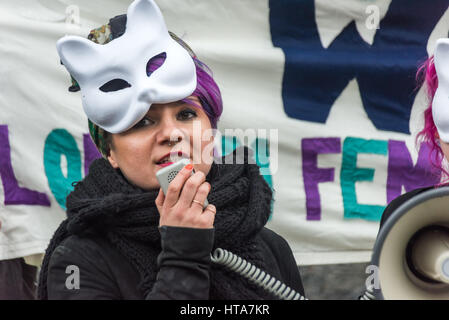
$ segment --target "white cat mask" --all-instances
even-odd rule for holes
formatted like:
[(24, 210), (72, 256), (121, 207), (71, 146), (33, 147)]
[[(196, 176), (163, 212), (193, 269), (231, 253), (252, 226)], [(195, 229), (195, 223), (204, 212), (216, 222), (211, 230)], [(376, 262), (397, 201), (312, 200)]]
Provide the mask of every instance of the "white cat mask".
[(434, 62), (438, 79), (438, 87), (435, 93), (432, 104), (432, 111), (433, 119), (438, 131), (441, 140), (445, 142), (449, 143), (449, 39), (447, 38), (437, 40), (434, 55)]
[[(126, 29), (123, 35), (104, 45), (97, 44), (87, 39), (77, 36), (66, 36), (57, 41), (57, 49), (62, 63), (80, 86), (84, 111), (90, 120), (107, 131), (114, 133), (120, 133), (130, 128), (142, 119), (153, 103), (168, 103), (177, 101), (189, 96), (194, 92), (197, 82), (195, 65), (187, 50), (171, 38), (166, 27), (162, 14), (153, 0), (136, 0), (128, 7)], [(165, 61), (161, 66), (148, 76), (147, 71), (147, 65), (151, 58), (165, 54)]]

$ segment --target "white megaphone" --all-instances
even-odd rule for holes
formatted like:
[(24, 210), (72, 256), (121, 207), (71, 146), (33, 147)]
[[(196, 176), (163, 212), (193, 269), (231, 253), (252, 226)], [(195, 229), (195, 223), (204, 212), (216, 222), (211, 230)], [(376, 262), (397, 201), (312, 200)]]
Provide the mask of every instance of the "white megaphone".
[(375, 242), (371, 263), (378, 266), (378, 273), (380, 288), (373, 288), (375, 299), (420, 300), (434, 299), (432, 300), (449, 299), (449, 187), (442, 187), (423, 192), (415, 196), (404, 203), (391, 214), (382, 227)]

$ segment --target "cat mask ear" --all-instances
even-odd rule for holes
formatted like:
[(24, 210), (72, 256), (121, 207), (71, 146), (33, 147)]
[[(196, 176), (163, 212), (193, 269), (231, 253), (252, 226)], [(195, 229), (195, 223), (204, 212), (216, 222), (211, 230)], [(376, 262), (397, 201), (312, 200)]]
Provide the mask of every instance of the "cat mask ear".
[[(67, 36), (60, 39), (57, 43), (57, 49), (62, 63), (80, 86), (84, 111), (90, 120), (107, 131), (113, 133), (118, 133), (128, 130), (143, 118), (153, 103), (168, 103), (177, 101), (189, 96), (194, 92), (197, 82), (195, 65), (191, 56), (184, 48), (170, 37), (161, 12), (153, 0), (136, 0), (128, 7), (126, 29), (124, 34), (104, 45), (100, 45), (81, 37), (75, 36)], [(157, 56), (165, 58), (162, 65), (151, 74), (147, 74), (147, 65), (150, 60)]]
[(435, 93), (432, 104), (432, 111), (433, 119), (438, 131), (441, 140), (445, 142), (449, 143), (449, 39), (445, 38), (437, 41), (434, 54), (434, 62), (438, 79), (438, 87)]

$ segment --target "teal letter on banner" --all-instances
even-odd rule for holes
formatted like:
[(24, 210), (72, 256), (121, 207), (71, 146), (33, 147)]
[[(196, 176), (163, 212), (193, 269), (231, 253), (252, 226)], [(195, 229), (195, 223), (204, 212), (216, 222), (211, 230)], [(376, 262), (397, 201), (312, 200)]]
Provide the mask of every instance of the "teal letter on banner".
[[(256, 138), (251, 144), (251, 148), (254, 152), (256, 164), (261, 168), (269, 168), (270, 165), (269, 160), (269, 140), (261, 138)], [(237, 137), (233, 136), (231, 137), (223, 135), (222, 138), (222, 155), (224, 156), (234, 151), (237, 147), (241, 146), (241, 141)], [(271, 174), (264, 174), (263, 177), (273, 191), (273, 198), (270, 205), (271, 209), (269, 220), (271, 220), (272, 215), (273, 211), (273, 205), (274, 193)]]
[[(269, 158), (269, 142), (267, 139), (261, 138), (256, 138), (251, 144), (251, 148), (256, 151), (255, 152), (255, 160), (257, 164), (260, 168), (267, 168), (267, 171), (269, 171), (269, 165), (270, 167)], [(270, 187), (271, 189), (272, 187), (272, 179), (271, 174), (264, 174), (263, 176), (266, 181)]]
[[(268, 172), (270, 164), (269, 159), (269, 140), (261, 138), (256, 138), (251, 145), (251, 149), (256, 150), (255, 155), (255, 160), (257, 164), (261, 168), (267, 168)], [(275, 191), (273, 189), (271, 171), (270, 174), (263, 174), (263, 177), (270, 187), (273, 193), (273, 197), (271, 201), (270, 208), (271, 208), (270, 213), (269, 220), (271, 220), (273, 212), (273, 207), (274, 195)]]
[(363, 153), (387, 155), (388, 149), (388, 142), (379, 140), (368, 140), (357, 138), (347, 137), (344, 142), (343, 149), (343, 157), (340, 177), (344, 208), (344, 218), (352, 219), (353, 218), (359, 218), (372, 221), (379, 221), (385, 206), (377, 205), (364, 205), (357, 202), (355, 186), (355, 181), (372, 181), (374, 176), (374, 168), (357, 168), (357, 153)]
[[(270, 163), (269, 162), (269, 140), (261, 138), (256, 138), (251, 144), (250, 148), (254, 151), (256, 164), (261, 168), (269, 168)], [(226, 155), (233, 152), (237, 147), (242, 146), (240, 141), (236, 136), (231, 137), (222, 135), (222, 156)], [(272, 189), (272, 180), (271, 175), (262, 175), (270, 187)]]
[(225, 156), (233, 152), (236, 148), (240, 146), (241, 144), (238, 138), (236, 137), (231, 137), (223, 135), (222, 136), (222, 156)]
[[(54, 129), (48, 136), (45, 142), (44, 153), (44, 165), (46, 174), (50, 188), (57, 201), (62, 208), (66, 209), (66, 197), (73, 189), (72, 183), (81, 180), (81, 156), (75, 140), (71, 134), (66, 129)], [(64, 176), (61, 167), (61, 155), (65, 155), (67, 160), (67, 177)]]

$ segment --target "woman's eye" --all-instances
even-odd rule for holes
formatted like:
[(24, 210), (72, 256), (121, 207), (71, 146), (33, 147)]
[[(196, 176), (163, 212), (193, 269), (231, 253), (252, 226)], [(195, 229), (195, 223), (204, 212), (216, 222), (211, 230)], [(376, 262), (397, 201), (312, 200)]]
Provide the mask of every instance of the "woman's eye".
[(183, 120), (188, 120), (197, 116), (197, 113), (193, 110), (189, 109), (185, 109), (178, 113), (178, 119)]
[(150, 125), (154, 123), (154, 121), (149, 118), (145, 117), (137, 123), (134, 127), (135, 128), (139, 128), (144, 127)]

